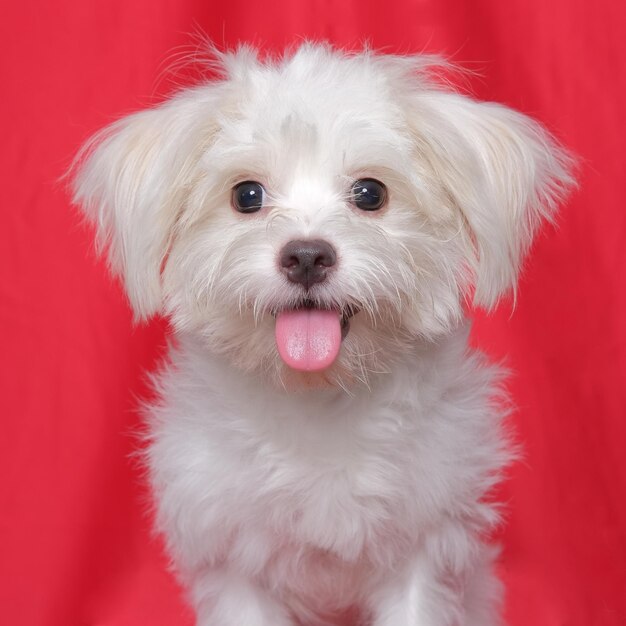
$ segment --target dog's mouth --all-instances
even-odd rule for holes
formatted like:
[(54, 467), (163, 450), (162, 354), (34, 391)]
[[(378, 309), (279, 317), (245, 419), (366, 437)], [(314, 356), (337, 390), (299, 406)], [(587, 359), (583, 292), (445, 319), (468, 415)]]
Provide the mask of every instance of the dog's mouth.
[(340, 308), (326, 307), (306, 298), (295, 307), (276, 311), (275, 339), (279, 354), (287, 366), (296, 370), (310, 372), (327, 369), (338, 357), (342, 342), (349, 332), (350, 320), (358, 311), (357, 307), (350, 305)]

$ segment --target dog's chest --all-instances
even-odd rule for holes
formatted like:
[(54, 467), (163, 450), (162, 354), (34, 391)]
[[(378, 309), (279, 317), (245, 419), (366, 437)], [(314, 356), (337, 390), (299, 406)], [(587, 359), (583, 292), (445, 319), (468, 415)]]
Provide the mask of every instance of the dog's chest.
[[(239, 480), (231, 480), (229, 492), (233, 498), (231, 511), (238, 511), (238, 537), (236, 553), (242, 555), (241, 546), (264, 546), (254, 552), (262, 558), (256, 565), (267, 572), (272, 586), (287, 589), (302, 601), (325, 599), (323, 606), (344, 605), (366, 582), (387, 566), (402, 559), (411, 537), (403, 523), (406, 494), (400, 483), (406, 479), (406, 458), (409, 454), (401, 445), (385, 446), (387, 433), (376, 432), (371, 442), (366, 435), (353, 427), (337, 428), (331, 437), (319, 429), (325, 424), (317, 424), (312, 433), (280, 429), (280, 436), (264, 433), (261, 444), (248, 446), (247, 453), (239, 455)], [(242, 488), (235, 494), (235, 483)]]
[(262, 443), (245, 460), (251, 488), (249, 503), (256, 503), (265, 519), (272, 520), (278, 528), (290, 533), (298, 544), (312, 545), (322, 556), (327, 550), (348, 559), (356, 559), (371, 538), (388, 533), (399, 513), (399, 508), (406, 499), (406, 491), (401, 486), (407, 478), (407, 465), (411, 463), (412, 451), (400, 434), (385, 432), (384, 420), (379, 420), (374, 434), (347, 422), (330, 428), (322, 423), (311, 425), (310, 421), (297, 432), (298, 425), (261, 437)]
[[(307, 572), (301, 578), (314, 581), (320, 594), (337, 590), (336, 579), (354, 581), (361, 573), (364, 560), (389, 566), (401, 559), (414, 533), (415, 521), (416, 466), (415, 427), (411, 407), (371, 393), (361, 398), (338, 396), (338, 400), (279, 396), (263, 392), (253, 398), (237, 395), (226, 382), (219, 395), (214, 388), (210, 398), (204, 392), (187, 404), (169, 403), (165, 415), (160, 414), (151, 450), (153, 484), (159, 496), (160, 516), (170, 527), (185, 519), (183, 546), (190, 551), (189, 561), (207, 562), (227, 560), (244, 572), (261, 571), (290, 544), (304, 550), (279, 557), (284, 566), (297, 561)], [(203, 554), (196, 553), (200, 544)]]

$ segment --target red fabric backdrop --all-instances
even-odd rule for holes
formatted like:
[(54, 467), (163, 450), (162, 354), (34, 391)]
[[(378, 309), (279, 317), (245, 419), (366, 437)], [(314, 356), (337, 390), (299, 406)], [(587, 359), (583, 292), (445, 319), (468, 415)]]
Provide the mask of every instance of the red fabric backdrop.
[(472, 85), (479, 97), (502, 101), (539, 118), (581, 157), (581, 189), (560, 216), (560, 226), (541, 235), (526, 270), (515, 315), (506, 306), (490, 318), (478, 314), (474, 340), (496, 358), (506, 357), (515, 375), (510, 387), (519, 409), (515, 423), (528, 452), (504, 490), (510, 518), (503, 536), (502, 572), (508, 587), (507, 615), (511, 625), (615, 626), (626, 623), (626, 477), (625, 472), (626, 326), (624, 322), (626, 253), (624, 135), (626, 5), (622, 2), (570, 0), (330, 0), (217, 3), (194, 0), (31, 1), (5, 2), (0, 21), (1, 73), (0, 296), (1, 360), (0, 385), (0, 610), (2, 623), (17, 626), (149, 625), (189, 626), (193, 621), (167, 568), (158, 540), (152, 539), (142, 478), (130, 455), (136, 448), (136, 397), (146, 393), (144, 374), (164, 352), (164, 322), (134, 328), (122, 293), (93, 255), (92, 236), (80, 224), (59, 179), (84, 138), (122, 113), (147, 105), (172, 85), (160, 76), (171, 54), (193, 42), (189, 34), (203, 29), (219, 45), (248, 40), (273, 50), (304, 37), (321, 38), (352, 47), (367, 38), (377, 48), (395, 52), (439, 51), (481, 72)]

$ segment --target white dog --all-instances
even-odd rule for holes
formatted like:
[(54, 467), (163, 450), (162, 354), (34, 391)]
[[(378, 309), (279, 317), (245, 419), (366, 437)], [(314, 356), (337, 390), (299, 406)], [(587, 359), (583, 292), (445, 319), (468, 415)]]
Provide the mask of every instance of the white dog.
[(498, 519), (498, 509), (488, 498), (510, 456), (502, 425), (503, 412), (499, 370), (469, 348), (465, 301), (489, 308), (515, 284), (521, 261), (542, 218), (550, 218), (571, 181), (569, 158), (535, 122), (498, 104), (480, 103), (452, 91), (434, 76), (441, 63), (433, 58), (340, 53), (327, 46), (307, 44), (281, 59), (262, 61), (248, 47), (221, 56), (222, 78), (185, 90), (158, 107), (123, 118), (93, 140), (81, 155), (74, 196), (94, 223), (139, 319), (161, 313), (171, 320), (175, 335), (168, 366), (155, 378), (161, 401), (149, 409), (150, 442), (147, 459), (157, 506), (157, 520), (182, 581), (189, 589), (200, 626), (280, 626), (334, 624), (350, 619), (374, 626), (489, 626), (498, 623), (500, 587), (492, 571), (493, 552), (485, 538)]

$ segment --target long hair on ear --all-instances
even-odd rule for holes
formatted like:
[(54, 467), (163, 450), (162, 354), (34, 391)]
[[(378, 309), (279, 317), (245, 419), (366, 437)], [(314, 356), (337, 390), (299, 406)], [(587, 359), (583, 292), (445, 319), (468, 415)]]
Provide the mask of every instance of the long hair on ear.
[(74, 202), (81, 206), (88, 219), (96, 226), (99, 249), (107, 252), (112, 271), (121, 277), (137, 319), (146, 318), (158, 312), (162, 304), (161, 271), (177, 221), (197, 173), (197, 163), (214, 130), (215, 104), (218, 89), (212, 85), (204, 85), (184, 92), (155, 108), (132, 114), (110, 125), (90, 139), (79, 153), (72, 168)]
[(575, 184), (573, 173), (576, 161), (539, 123), (503, 105), (483, 102), (431, 85), (425, 89), (414, 89), (406, 101), (410, 121), (420, 158), (425, 158), (430, 164), (456, 209), (460, 211), (468, 232), (465, 241), (470, 243), (465, 254), (474, 285), (474, 305), (492, 308), (504, 293), (515, 289), (521, 265), (542, 220), (553, 221), (558, 205)]

